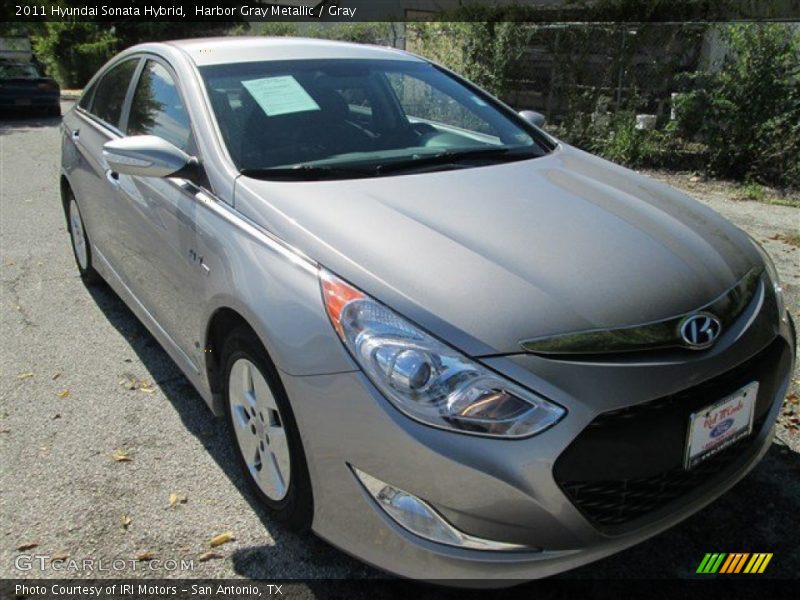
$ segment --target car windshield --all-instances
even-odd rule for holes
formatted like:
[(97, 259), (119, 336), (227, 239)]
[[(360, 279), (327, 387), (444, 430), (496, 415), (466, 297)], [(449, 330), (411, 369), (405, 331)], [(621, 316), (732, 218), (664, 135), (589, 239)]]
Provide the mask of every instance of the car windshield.
[(490, 162), (518, 160), (540, 156), (552, 149), (549, 141), (491, 98), (428, 63), (403, 60), (294, 60), (216, 65), (200, 68), (220, 130), (231, 158), (244, 174), (265, 178), (320, 178), (372, 176), (421, 169), (465, 168)]
[(4, 64), (0, 64), (0, 78), (38, 78), (40, 75), (35, 66), (31, 64), (25, 64), (8, 63)]

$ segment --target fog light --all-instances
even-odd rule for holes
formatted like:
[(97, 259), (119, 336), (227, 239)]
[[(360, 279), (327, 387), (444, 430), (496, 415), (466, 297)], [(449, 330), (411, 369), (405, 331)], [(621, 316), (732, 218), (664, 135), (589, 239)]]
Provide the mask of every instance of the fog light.
[(460, 531), (452, 525), (425, 501), (407, 492), (385, 483), (354, 467), (351, 467), (356, 476), (381, 509), (403, 528), (418, 536), (434, 542), (454, 546), (480, 550), (511, 551), (536, 551), (537, 549), (518, 544), (493, 541), (475, 537)]

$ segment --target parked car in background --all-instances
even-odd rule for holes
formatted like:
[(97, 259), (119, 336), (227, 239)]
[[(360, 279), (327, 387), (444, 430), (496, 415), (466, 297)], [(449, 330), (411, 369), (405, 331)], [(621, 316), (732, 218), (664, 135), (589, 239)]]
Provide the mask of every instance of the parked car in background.
[(516, 112), (452, 72), (402, 51), (351, 44), (293, 39), (232, 38), (145, 44), (125, 50), (100, 70), (62, 124), (61, 198), (79, 272), (87, 283), (105, 279), (165, 348), (213, 411), (226, 419), (244, 476), (274, 518), (294, 528), (306, 528), (375, 566), (407, 577), (501, 585), (563, 571), (617, 552), (671, 527), (718, 497), (745, 475), (767, 451), (792, 369), (797, 340), (773, 263), (757, 242), (713, 211), (669, 187), (565, 144), (540, 129), (541, 115)]
[(39, 112), (52, 116), (57, 116), (61, 115), (60, 100), (60, 87), (54, 79), (42, 75), (38, 67), (32, 63), (21, 63), (0, 61), (0, 112)]
[(60, 102), (60, 91), (58, 83), (53, 79), (44, 75), (34, 56), (29, 37), (0, 37), (0, 114), (40, 112), (52, 116), (61, 115)]

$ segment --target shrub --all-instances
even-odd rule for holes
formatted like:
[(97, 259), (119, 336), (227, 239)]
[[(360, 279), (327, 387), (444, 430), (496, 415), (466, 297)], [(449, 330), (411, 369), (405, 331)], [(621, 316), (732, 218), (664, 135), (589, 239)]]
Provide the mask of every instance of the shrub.
[(705, 89), (694, 94), (694, 98), (706, 111), (698, 130), (709, 145), (709, 168), (717, 174), (738, 179), (748, 179), (785, 186), (800, 187), (800, 34), (787, 25), (772, 24), (729, 25), (723, 35), (730, 53), (718, 74), (710, 78)]
[(65, 87), (70, 88), (80, 87), (117, 51), (117, 39), (111, 30), (95, 23), (85, 22), (64, 22), (47, 22), (42, 32), (34, 38), (34, 50), (37, 57), (45, 66), (49, 74), (54, 77)]

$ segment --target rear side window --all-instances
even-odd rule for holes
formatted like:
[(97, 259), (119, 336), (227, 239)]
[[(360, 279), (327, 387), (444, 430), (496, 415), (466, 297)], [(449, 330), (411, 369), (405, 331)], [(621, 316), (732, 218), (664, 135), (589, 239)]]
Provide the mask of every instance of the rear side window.
[(104, 75), (97, 85), (92, 98), (90, 112), (110, 125), (118, 127), (124, 102), (126, 97), (131, 78), (138, 63), (138, 59), (131, 59), (114, 67)]
[(139, 80), (132, 101), (127, 129), (127, 135), (156, 135), (168, 141), (188, 153), (192, 153), (192, 141), (190, 121), (187, 110), (178, 91), (175, 81), (167, 70), (157, 62), (148, 60)]

